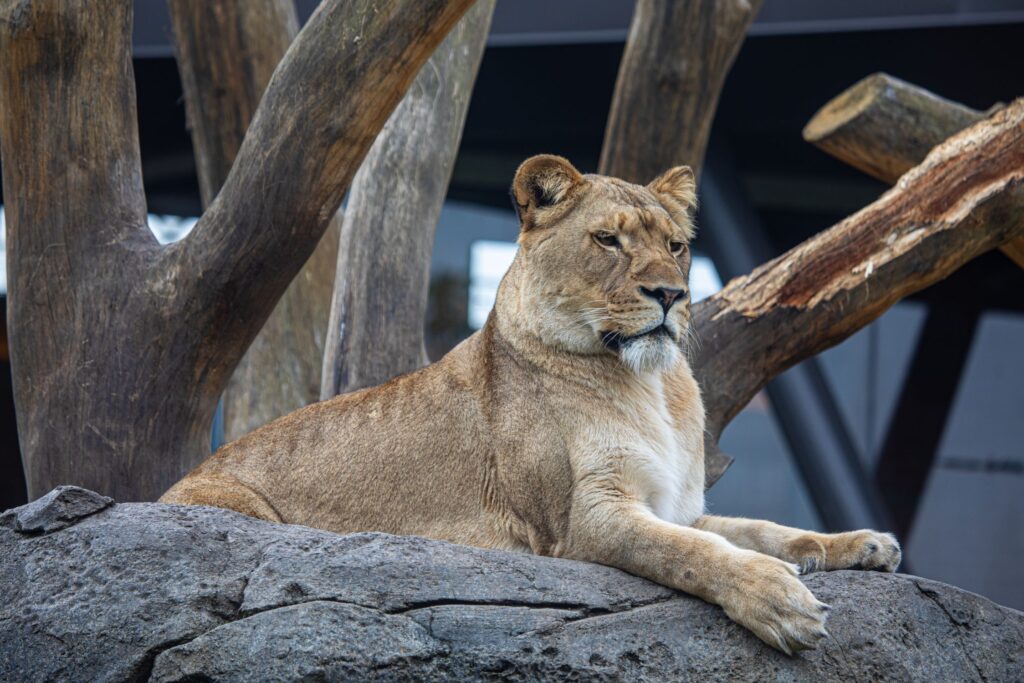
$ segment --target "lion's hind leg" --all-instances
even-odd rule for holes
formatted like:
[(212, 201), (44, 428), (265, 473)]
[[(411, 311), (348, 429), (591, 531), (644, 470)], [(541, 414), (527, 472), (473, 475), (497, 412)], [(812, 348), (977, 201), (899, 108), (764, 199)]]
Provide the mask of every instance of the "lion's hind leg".
[(902, 556), (899, 544), (892, 534), (866, 530), (829, 534), (792, 528), (766, 521), (706, 515), (698, 519), (694, 527), (718, 534), (738, 546), (766, 554), (799, 565), (802, 573), (824, 570), (847, 569), (869, 569), (892, 572), (899, 566)]
[(253, 517), (267, 521), (283, 523), (283, 519), (270, 503), (259, 493), (229, 475), (197, 473), (187, 476), (172, 487), (157, 501), (162, 503), (218, 507), (235, 511)]

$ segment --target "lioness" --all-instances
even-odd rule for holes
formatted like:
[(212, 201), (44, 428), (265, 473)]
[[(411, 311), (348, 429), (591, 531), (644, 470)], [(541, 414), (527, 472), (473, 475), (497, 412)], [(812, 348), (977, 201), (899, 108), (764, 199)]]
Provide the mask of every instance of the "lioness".
[(797, 578), (799, 571), (858, 567), (894, 571), (902, 556), (894, 536), (867, 530), (833, 535), (800, 530), (761, 521), (704, 515), (703, 405), (682, 347), (690, 319), (688, 279), (696, 182), (689, 167), (672, 168), (645, 187), (598, 175), (582, 175), (564, 158), (542, 155), (523, 162), (511, 189), (521, 224), (518, 254), (500, 286), (495, 308), (484, 327), (435, 364), (378, 386), (301, 409), (223, 448), (168, 491), (161, 502), (219, 506), (271, 521), (301, 524), (337, 532), (369, 530), (418, 535), (489, 548), (512, 549), (611, 565), (713, 602), (768, 644), (787, 653), (814, 646), (824, 636), (827, 609)]

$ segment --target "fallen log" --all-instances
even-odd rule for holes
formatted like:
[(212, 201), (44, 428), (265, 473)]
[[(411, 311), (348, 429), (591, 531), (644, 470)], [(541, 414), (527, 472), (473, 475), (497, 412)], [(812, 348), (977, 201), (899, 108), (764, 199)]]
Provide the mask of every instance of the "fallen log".
[[(863, 79), (830, 101), (808, 122), (803, 131), (804, 139), (831, 155), (886, 183), (893, 184), (908, 170), (922, 161), (931, 149), (949, 137), (986, 117), (987, 113), (975, 110), (883, 73), (877, 73)], [(1020, 266), (1024, 268), (1024, 238), (1001, 245), (1000, 249)]]
[(692, 365), (704, 393), (710, 443), (706, 476), (709, 487), (720, 474), (721, 463), (715, 447), (724, 427), (769, 380), (800, 361), (837, 344), (878, 317), (895, 302), (942, 279), (978, 255), (1024, 234), (1024, 102), (1022, 98), (936, 147), (921, 164), (904, 175), (894, 187), (874, 203), (749, 274), (731, 281), (722, 291), (695, 306), (694, 323), (701, 341)]

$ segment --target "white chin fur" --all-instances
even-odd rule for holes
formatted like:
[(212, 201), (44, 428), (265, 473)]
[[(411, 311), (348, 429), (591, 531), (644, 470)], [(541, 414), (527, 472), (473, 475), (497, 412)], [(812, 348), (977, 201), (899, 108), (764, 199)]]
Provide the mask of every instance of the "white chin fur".
[(628, 342), (621, 347), (619, 353), (620, 359), (625, 365), (638, 374), (667, 370), (677, 361), (679, 352), (677, 346), (667, 337), (659, 335), (657, 336), (645, 336)]

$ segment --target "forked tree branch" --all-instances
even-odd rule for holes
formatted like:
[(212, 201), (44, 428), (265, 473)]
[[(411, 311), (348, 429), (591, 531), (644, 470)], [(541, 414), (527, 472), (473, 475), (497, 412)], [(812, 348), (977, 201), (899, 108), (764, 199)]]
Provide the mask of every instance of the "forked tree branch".
[(719, 293), (695, 306), (694, 321), (702, 343), (693, 366), (702, 387), (711, 437), (716, 443), (724, 427), (770, 379), (802, 360), (831, 347), (868, 324), (901, 298), (939, 281), (976, 256), (1024, 234), (1024, 98), (941, 144), (876, 202), (747, 275), (733, 280)]
[(362, 158), (419, 69), (473, 0), (398, 0), (388, 3), (360, 0), (322, 3), (288, 50), (273, 75), (222, 190), (190, 235), (177, 246), (173, 272), (185, 275), (182, 286), (190, 288), (187, 306), (209, 312), (211, 323), (206, 327), (211, 362), (202, 370), (212, 376), (233, 370), (235, 361), (223, 362), (247, 347), (302, 264), (308, 259), (337, 209)]
[(31, 496), (39, 495), (57, 484), (74, 483), (126, 500), (153, 499), (209, 453), (210, 426), (218, 398), (239, 359), (321, 237), (362, 157), (422, 64), (469, 5), (471, 0), (326, 0), (291, 47), (273, 76), (223, 189), (188, 239), (161, 248), (147, 229), (140, 170), (131, 61), (131, 1), (8, 0), (0, 3), (0, 136), (9, 225), (11, 351), (20, 443)]
[[(170, 0), (169, 7), (173, 25), (178, 65), (181, 75), (204, 207), (209, 207), (227, 177), (271, 75), (297, 33), (298, 23), (293, 0)], [(293, 280), (234, 371), (223, 396), (223, 426), (225, 441), (233, 440), (282, 415), (317, 400), (337, 256), (340, 218), (335, 216), (307, 263)]]

